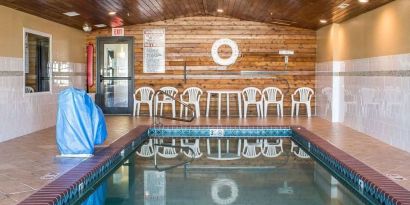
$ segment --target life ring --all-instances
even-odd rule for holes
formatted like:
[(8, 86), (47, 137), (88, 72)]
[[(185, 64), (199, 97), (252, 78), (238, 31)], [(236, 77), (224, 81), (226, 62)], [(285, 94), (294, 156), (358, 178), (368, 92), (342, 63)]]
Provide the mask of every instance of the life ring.
[[(234, 41), (230, 39), (220, 39), (216, 41), (215, 41), (212, 46), (211, 53), (213, 59), (215, 63), (226, 66), (229, 65), (234, 64), (239, 56), (239, 50), (238, 46), (235, 41)], [(219, 47), (223, 45), (226, 45), (230, 47), (232, 51), (232, 53), (230, 57), (225, 59), (220, 57), (218, 51)]]
[[(217, 179), (212, 183), (211, 188), (211, 196), (213, 201), (217, 204), (222, 205), (226, 205), (231, 204), (235, 202), (238, 196), (238, 187), (234, 180), (228, 179)], [(230, 196), (225, 198), (221, 198), (219, 195), (220, 189), (225, 186), (229, 187), (231, 191), (231, 195)]]

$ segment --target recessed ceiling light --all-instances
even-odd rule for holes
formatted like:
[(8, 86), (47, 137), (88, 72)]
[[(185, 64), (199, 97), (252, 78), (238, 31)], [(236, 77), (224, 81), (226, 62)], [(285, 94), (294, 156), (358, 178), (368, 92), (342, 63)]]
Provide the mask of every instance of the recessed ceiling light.
[(358, 0), (358, 2), (363, 3), (368, 3), (370, 1), (368, 0)]
[(344, 9), (346, 8), (350, 5), (347, 3), (342, 3), (336, 7), (339, 7), (337, 8)]
[(327, 23), (327, 20), (323, 19), (320, 19), (320, 23), (324, 24)]
[(97, 25), (93, 25), (98, 28), (102, 28), (108, 26), (105, 24), (95, 24)]
[(117, 13), (113, 11), (112, 11), (107, 14), (111, 15), (115, 15)]
[(219, 13), (223, 13), (224, 12), (223, 9), (217, 9), (218, 14)]
[(69, 16), (71, 17), (80, 15), (80, 14), (74, 11), (70, 11), (72, 12), (67, 12), (63, 13), (64, 15)]

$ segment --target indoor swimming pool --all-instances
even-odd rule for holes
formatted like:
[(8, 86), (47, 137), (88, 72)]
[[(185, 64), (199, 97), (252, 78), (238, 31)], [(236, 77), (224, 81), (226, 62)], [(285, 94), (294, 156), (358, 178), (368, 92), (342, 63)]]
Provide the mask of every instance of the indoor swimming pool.
[[(261, 156), (251, 159), (242, 157), (238, 160), (214, 160), (203, 156), (185, 165), (168, 169), (187, 157), (181, 154), (172, 160), (161, 157), (157, 158), (158, 168), (164, 171), (155, 170), (153, 157), (147, 158), (134, 154), (95, 187), (95, 192), (90, 196), (88, 204), (114, 205), (137, 204), (163, 205), (168, 204), (189, 205), (193, 204), (202, 205), (214, 204), (221, 205), (234, 204), (243, 205), (258, 204), (297, 205), (301, 204), (308, 205), (352, 205), (371, 204), (363, 202), (350, 190), (330, 174), (327, 170), (310, 158), (301, 158), (290, 152), (290, 140), (284, 140), (284, 152), (274, 158)], [(206, 147), (205, 139), (200, 147)]]
[(60, 205), (70, 204), (93, 205), (144, 204), (150, 205), (175, 204), (274, 204), (351, 205), (355, 204), (384, 205), (395, 205), (406, 200), (408, 192), (392, 181), (303, 127), (299, 126), (238, 126), (234, 127), (198, 126), (138, 126), (108, 146), (96, 152), (94, 156), (84, 161), (35, 193), (20, 204), (29, 204), (40, 201)]

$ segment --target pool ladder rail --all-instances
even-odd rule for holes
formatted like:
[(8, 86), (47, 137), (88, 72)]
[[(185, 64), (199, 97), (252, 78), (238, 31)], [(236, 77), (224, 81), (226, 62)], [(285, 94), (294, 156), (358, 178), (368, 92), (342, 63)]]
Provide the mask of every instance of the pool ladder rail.
[(197, 116), (197, 115), (194, 108), (190, 105), (184, 102), (165, 92), (161, 90), (157, 90), (154, 94), (154, 106), (155, 106), (154, 110), (156, 110), (157, 109), (156, 102), (159, 94), (162, 94), (167, 96), (173, 100), (179, 102), (184, 107), (183, 109), (187, 108), (192, 111), (193, 114), (191, 118), (189, 119), (179, 118), (167, 116), (159, 115), (155, 114), (153, 118), (153, 125), (161, 125), (159, 118), (161, 118), (179, 121), (186, 122), (192, 122)]

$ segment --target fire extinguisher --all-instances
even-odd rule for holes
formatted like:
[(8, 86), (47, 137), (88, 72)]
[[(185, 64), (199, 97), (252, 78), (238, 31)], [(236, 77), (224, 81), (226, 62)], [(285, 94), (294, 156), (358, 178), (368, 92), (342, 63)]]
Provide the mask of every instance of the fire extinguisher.
[(93, 44), (89, 43), (86, 48), (87, 50), (87, 92), (89, 91), (89, 87), (92, 87), (94, 85), (93, 72), (93, 57), (94, 48)]

